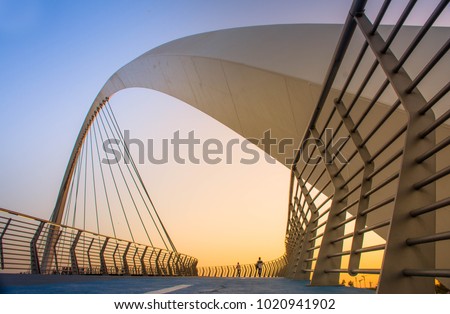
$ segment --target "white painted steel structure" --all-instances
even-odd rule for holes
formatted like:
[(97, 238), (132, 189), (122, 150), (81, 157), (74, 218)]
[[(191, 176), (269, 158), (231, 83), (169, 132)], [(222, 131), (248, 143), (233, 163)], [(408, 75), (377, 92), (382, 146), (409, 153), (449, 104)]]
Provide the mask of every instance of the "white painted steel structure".
[[(450, 168), (449, 148), (450, 130), (447, 121), (449, 117), (450, 28), (432, 26), (442, 12), (449, 9), (447, 0), (440, 1), (422, 26), (404, 26), (405, 21), (414, 11), (415, 1), (408, 1), (395, 26), (383, 26), (383, 19), (392, 1), (381, 2), (377, 12), (365, 12), (366, 1), (354, 1), (344, 25), (272, 25), (223, 30), (182, 38), (153, 49), (121, 68), (107, 81), (90, 108), (75, 145), (51, 221), (57, 224), (61, 223), (70, 183), (87, 133), (101, 110), (116, 92), (131, 87), (149, 88), (171, 95), (202, 111), (246, 138), (261, 138), (267, 129), (279, 140), (292, 138), (295, 144), (282, 152), (270, 151), (273, 157), (292, 169), (286, 237), (286, 265), (282, 271), (284, 276), (311, 280), (312, 285), (338, 285), (340, 274), (380, 274), (378, 293), (433, 293), (435, 278), (447, 283), (450, 276), (450, 194), (448, 189)], [(368, 267), (364, 257), (381, 251), (377, 267)], [(341, 138), (346, 139), (343, 145), (336, 148), (331, 144)], [(371, 245), (366, 244), (370, 237), (378, 239), (379, 243)], [(295, 162), (291, 165), (287, 160), (295, 156)]]

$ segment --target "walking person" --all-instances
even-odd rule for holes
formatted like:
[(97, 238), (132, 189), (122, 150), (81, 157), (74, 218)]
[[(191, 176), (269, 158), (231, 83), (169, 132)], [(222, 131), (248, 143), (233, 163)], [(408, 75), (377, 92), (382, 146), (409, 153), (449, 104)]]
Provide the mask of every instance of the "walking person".
[(241, 271), (241, 264), (240, 266), (239, 262), (237, 262), (236, 269), (237, 274), (235, 275), (238, 277), (240, 277)]
[(260, 259), (262, 258), (260, 256), (259, 258), (256, 264), (255, 264), (258, 276), (261, 277), (262, 270), (264, 262)]

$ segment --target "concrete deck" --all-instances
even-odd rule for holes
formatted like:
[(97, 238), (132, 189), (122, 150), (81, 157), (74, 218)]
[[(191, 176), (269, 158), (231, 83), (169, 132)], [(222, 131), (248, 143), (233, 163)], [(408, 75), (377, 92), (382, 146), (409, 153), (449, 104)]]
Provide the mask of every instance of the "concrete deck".
[(300, 281), (281, 278), (217, 278), (195, 277), (152, 277), (142, 276), (138, 277), (126, 276), (113, 276), (41, 275), (24, 275), (0, 274), (0, 293), (13, 294), (129, 294), (156, 293), (193, 294), (311, 294), (361, 294), (374, 293), (374, 290), (353, 288), (340, 286), (314, 287), (308, 285), (309, 281)]

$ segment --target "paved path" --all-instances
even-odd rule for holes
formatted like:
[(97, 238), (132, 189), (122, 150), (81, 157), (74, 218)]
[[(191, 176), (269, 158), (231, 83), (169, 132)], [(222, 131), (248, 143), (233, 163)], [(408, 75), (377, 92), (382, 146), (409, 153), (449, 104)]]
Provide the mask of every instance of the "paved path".
[(57, 293), (68, 294), (132, 294), (155, 293), (190, 294), (241, 294), (245, 293), (254, 294), (330, 294), (351, 294), (374, 293), (374, 290), (352, 288), (340, 286), (326, 287), (316, 287), (308, 286), (308, 281), (300, 281), (281, 278), (216, 278), (194, 277), (137, 277), (129, 276), (125, 277), (109, 276), (89, 276), (49, 275), (45, 276), (37, 275), (22, 275), (0, 274), (0, 293), (36, 294), (40, 293), (49, 294)]

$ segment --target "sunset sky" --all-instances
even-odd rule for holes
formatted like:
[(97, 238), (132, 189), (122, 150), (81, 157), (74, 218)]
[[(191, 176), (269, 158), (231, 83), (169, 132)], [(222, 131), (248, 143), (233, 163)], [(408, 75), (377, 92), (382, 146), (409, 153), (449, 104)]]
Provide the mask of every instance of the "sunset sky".
[[(49, 218), (53, 210), (61, 181), (74, 143), (83, 120), (96, 95), (108, 78), (119, 68), (145, 52), (166, 42), (190, 35), (220, 29), (255, 25), (297, 23), (343, 23), (352, 0), (320, 1), (300, 0), (268, 1), (241, 0), (217, 1), (146, 1), (140, 0), (76, 1), (0, 0), (0, 143), (2, 150), (0, 157), (0, 207), (22, 212), (42, 218)], [(234, 151), (233, 164), (206, 165), (180, 164), (151, 165), (148, 161), (139, 167), (141, 174), (173, 241), (179, 251), (197, 257), (201, 265), (222, 265), (255, 262), (260, 255), (265, 260), (275, 259), (284, 253), (284, 235), (286, 226), (289, 182), (289, 170), (280, 164), (272, 164), (262, 159), (255, 165), (243, 165), (239, 163), (242, 152)], [(153, 138), (157, 144), (178, 130), (184, 135), (193, 130), (199, 138), (216, 138), (225, 143), (234, 137), (243, 140), (240, 136), (211, 118), (178, 100), (151, 90), (131, 89), (120, 92), (110, 100), (122, 129), (129, 129), (133, 137), (144, 139)], [(405, 1), (396, 1), (395, 6), (403, 8)], [(380, 1), (371, 1), (370, 5), (379, 5)]]

